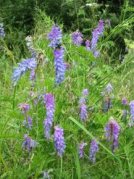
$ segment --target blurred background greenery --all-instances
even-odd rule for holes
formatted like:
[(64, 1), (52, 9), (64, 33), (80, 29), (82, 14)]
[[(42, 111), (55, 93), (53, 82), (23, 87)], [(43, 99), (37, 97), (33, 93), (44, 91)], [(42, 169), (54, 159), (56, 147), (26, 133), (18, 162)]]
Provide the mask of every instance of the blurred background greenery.
[(85, 38), (91, 37), (92, 30), (97, 24), (99, 19), (104, 19), (107, 29), (104, 35), (106, 38), (113, 28), (121, 24), (126, 20), (129, 20), (125, 24), (125, 28), (119, 27), (116, 33), (112, 33), (112, 36), (108, 39), (108, 43), (102, 46), (108, 57), (112, 58), (114, 62), (116, 58), (122, 60), (127, 52), (126, 44), (125, 39), (133, 40), (134, 36), (134, 19), (133, 15), (134, 9), (134, 0), (5, 0), (0, 0), (1, 7), (0, 10), (0, 22), (4, 23), (6, 34), (6, 42), (9, 49), (11, 50), (15, 49), (19, 46), (21, 50), (21, 54), (25, 55), (24, 54), (26, 50), (25, 43), (25, 37), (30, 34), (31, 36), (34, 32), (35, 26), (38, 15), (39, 10), (46, 13), (54, 22), (58, 23), (63, 24), (63, 28), (64, 32), (74, 31), (78, 29), (84, 34)]

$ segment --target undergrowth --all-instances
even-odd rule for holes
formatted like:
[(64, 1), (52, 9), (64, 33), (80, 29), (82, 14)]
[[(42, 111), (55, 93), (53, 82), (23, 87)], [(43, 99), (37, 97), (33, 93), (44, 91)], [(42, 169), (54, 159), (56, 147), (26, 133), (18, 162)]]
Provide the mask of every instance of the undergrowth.
[[(124, 96), (129, 102), (134, 99), (134, 92), (133, 94), (134, 84), (133, 78), (134, 70), (134, 49), (130, 48), (128, 53), (122, 63), (112, 64), (104, 58), (104, 50), (99, 58), (95, 58), (92, 53), (87, 51), (84, 46), (77, 47), (72, 44), (70, 39), (70, 35), (64, 33), (63, 42), (65, 49), (65, 60), (69, 65), (64, 82), (60, 85), (56, 87), (54, 84), (54, 66), (52, 49), (48, 46), (49, 42), (46, 36), (50, 30), (53, 23), (44, 13), (40, 12), (38, 15), (33, 38), (34, 46), (38, 53), (42, 55), (42, 60), (38, 66), (36, 82), (34, 88), (31, 88), (31, 83), (29, 80), (29, 73), (25, 74), (14, 88), (11, 79), (13, 69), (17, 64), (17, 57), (20, 57), (20, 51), (13, 52), (9, 50), (4, 41), (0, 41), (3, 45), (3, 49), (0, 56), (0, 102), (0, 178), (43, 178), (43, 172), (48, 171), (51, 178), (77, 179), (88, 179), (111, 178), (116, 179), (134, 178), (134, 141), (133, 136), (134, 134), (133, 127), (128, 127), (129, 115), (125, 121), (122, 120), (122, 113), (123, 107), (121, 101)], [(44, 136), (43, 121), (46, 115), (46, 110), (42, 98), (45, 93), (52, 93), (55, 98), (55, 105), (54, 126), (58, 124), (64, 129), (64, 133), (66, 148), (63, 157), (58, 157), (54, 148), (53, 139), (47, 141)], [(104, 128), (111, 115), (115, 118), (121, 127), (119, 138), (119, 147), (113, 154), (109, 145), (105, 139)], [(102, 104), (103, 98), (101, 94), (108, 82), (112, 84), (113, 88), (112, 108), (106, 114), (102, 110)], [(81, 122), (79, 115), (79, 99), (84, 88), (88, 88), (89, 92), (87, 103), (88, 109), (88, 118), (85, 123)], [(19, 103), (26, 103), (30, 104), (30, 109), (29, 114), (33, 120), (33, 126), (31, 131), (23, 126), (24, 117), (18, 107)], [(37, 147), (29, 153), (22, 148), (23, 136), (27, 133), (38, 142)], [(99, 150), (96, 157), (96, 163), (92, 164), (89, 159), (89, 144), (94, 136), (99, 142)], [(121, 29), (130, 27), (132, 20), (130, 18), (113, 29), (112, 33), (108, 36), (106, 40), (102, 39), (99, 45), (100, 49), (107, 43), (110, 36)], [(88, 145), (85, 149), (84, 155), (84, 159), (80, 159), (78, 155), (78, 145), (82, 140), (87, 141)], [(42, 97), (35, 106), (34, 100), (40, 95)], [(32, 89), (35, 96), (29, 96)], [(29, 55), (26, 51), (24, 57)]]

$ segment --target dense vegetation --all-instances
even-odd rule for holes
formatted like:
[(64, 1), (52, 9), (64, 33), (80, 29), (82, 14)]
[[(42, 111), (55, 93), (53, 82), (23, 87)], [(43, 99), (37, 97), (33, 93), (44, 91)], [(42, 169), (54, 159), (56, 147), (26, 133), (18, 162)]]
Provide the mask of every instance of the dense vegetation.
[[(134, 28), (133, 1), (112, 1), (113, 3), (102, 1), (90, 1), (86, 0), (72, 1), (61, 0), (55, 1), (49, 0), (41, 1), (11, 1), (1, 1), (2, 6), (0, 20), (4, 25), (0, 25), (0, 132), (0, 178), (56, 178), (75, 179), (124, 178), (134, 178), (134, 142), (133, 138), (134, 132), (133, 128), (134, 122), (134, 82), (133, 78), (134, 72), (134, 51), (133, 32)], [(116, 4), (120, 6), (117, 11)]]

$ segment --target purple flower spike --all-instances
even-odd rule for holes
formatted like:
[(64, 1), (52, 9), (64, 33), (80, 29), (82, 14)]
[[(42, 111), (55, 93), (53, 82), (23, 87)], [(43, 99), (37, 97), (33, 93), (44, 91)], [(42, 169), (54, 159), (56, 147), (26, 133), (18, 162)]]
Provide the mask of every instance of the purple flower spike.
[(87, 112), (87, 108), (86, 104), (81, 104), (80, 109), (80, 117), (82, 121), (86, 121), (86, 120), (88, 116)]
[(103, 20), (99, 20), (98, 27), (99, 34), (100, 36), (103, 35), (104, 29), (104, 21)]
[(97, 153), (99, 149), (97, 141), (95, 139), (91, 141), (90, 148), (89, 157), (92, 163), (95, 163), (96, 161), (96, 153)]
[(62, 156), (64, 152), (66, 147), (64, 139), (64, 134), (63, 129), (58, 126), (55, 126), (54, 137), (54, 142), (55, 148), (57, 152), (58, 156), (62, 157)]
[(4, 38), (5, 37), (4, 26), (3, 28), (3, 23), (0, 23), (0, 37)]
[(129, 105), (130, 105), (130, 113), (131, 117), (130, 115), (130, 121), (129, 126), (131, 126), (129, 127), (134, 126), (134, 100), (132, 101), (131, 101)]
[(96, 51), (97, 44), (99, 37), (103, 35), (104, 28), (104, 24), (103, 20), (100, 20), (98, 24), (97, 28), (94, 29), (92, 33), (91, 48), (91, 49), (95, 56), (96, 54), (96, 57), (98, 53)]
[(95, 29), (92, 33), (91, 47), (91, 50), (94, 51), (95, 51), (97, 44), (99, 35), (98, 37), (98, 29)]
[(29, 152), (34, 148), (37, 146), (37, 142), (32, 139), (26, 134), (24, 136), (24, 140), (22, 146), (23, 148)]
[(81, 45), (83, 41), (83, 37), (82, 33), (77, 30), (78, 31), (73, 32), (72, 35), (72, 41), (75, 45), (80, 46)]
[(51, 31), (48, 35), (48, 39), (51, 41), (49, 45), (50, 47), (54, 48), (58, 47), (56, 46), (62, 43), (62, 32), (60, 28), (61, 27), (59, 27), (55, 25), (54, 25), (51, 30)]
[(23, 112), (21, 113), (25, 113), (30, 109), (30, 105), (26, 103), (21, 103), (20, 105), (19, 103), (19, 109)]
[(119, 125), (113, 118), (112, 116), (109, 121), (106, 125), (105, 129), (105, 133), (107, 140), (111, 142), (112, 144), (112, 150), (114, 153), (114, 151), (118, 146), (118, 139), (120, 130), (120, 126)]
[(88, 144), (83, 142), (79, 144), (79, 158), (83, 158), (84, 156), (84, 147)]
[(54, 59), (55, 69), (55, 83), (58, 84), (62, 83), (64, 81), (66, 68), (64, 61), (64, 48), (62, 47), (60, 48), (56, 48), (54, 51), (54, 55), (55, 61)]
[(45, 136), (48, 140), (50, 137), (50, 133), (53, 123), (54, 114), (55, 110), (54, 97), (52, 94), (48, 93), (46, 95), (45, 93), (44, 100), (46, 107), (46, 120), (45, 118), (43, 125), (44, 123), (44, 127), (45, 133), (44, 131), (45, 135)]
[(26, 59), (19, 63), (18, 65), (19, 66), (14, 69), (12, 79), (14, 87), (15, 86), (20, 78), (21, 78), (21, 76), (27, 72), (29, 70), (35, 69), (37, 64), (35, 58), (28, 58), (30, 59)]

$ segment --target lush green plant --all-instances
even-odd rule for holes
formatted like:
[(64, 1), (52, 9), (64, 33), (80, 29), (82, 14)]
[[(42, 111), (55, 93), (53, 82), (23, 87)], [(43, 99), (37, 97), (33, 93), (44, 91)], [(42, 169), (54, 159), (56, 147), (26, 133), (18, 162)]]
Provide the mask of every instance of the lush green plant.
[[(75, 47), (70, 41), (70, 35), (64, 34), (63, 42), (66, 52), (65, 60), (70, 66), (66, 74), (65, 80), (59, 87), (54, 87), (54, 66), (52, 49), (48, 45), (47, 35), (53, 23), (42, 11), (38, 11), (36, 20), (35, 29), (33, 37), (34, 45), (35, 49), (44, 56), (43, 61), (45, 62), (38, 66), (36, 83), (34, 89), (35, 95), (32, 99), (29, 94), (31, 90), (31, 85), (29, 81), (29, 74), (24, 75), (14, 89), (11, 83), (11, 77), (12, 73), (11, 58), (8, 47), (4, 45), (4, 51), (1, 52), (0, 57), (0, 73), (1, 77), (0, 84), (0, 102), (1, 100), (0, 109), (0, 178), (42, 178), (42, 172), (50, 169), (50, 174), (52, 178), (73, 178), (86, 179), (91, 178), (95, 179), (102, 178), (129, 178), (133, 179), (134, 175), (133, 145), (133, 137), (134, 133), (133, 128), (129, 128), (126, 120), (126, 124), (121, 117), (122, 113), (121, 97), (126, 96), (130, 102), (130, 100), (134, 99), (133, 88), (134, 88), (133, 75), (133, 56), (134, 54), (133, 47), (127, 56), (122, 64), (119, 64), (115, 67), (110, 66), (104, 61), (105, 54), (98, 59), (94, 58), (90, 52), (86, 51), (85, 47)], [(56, 109), (54, 120), (54, 125), (59, 124), (64, 128), (65, 134), (65, 139), (67, 147), (63, 158), (59, 158), (55, 152), (52, 139), (49, 143), (44, 137), (43, 123), (46, 113), (44, 105), (41, 101), (35, 106), (34, 104), (34, 100), (38, 94), (44, 94), (45, 92), (49, 92), (53, 93), (55, 97)], [(113, 155), (105, 138), (104, 133), (104, 127), (110, 116), (112, 116), (117, 119), (121, 127), (121, 131), (119, 141), (119, 147)], [(82, 140), (89, 142), (94, 135), (100, 142), (100, 149), (97, 155), (97, 160), (95, 164), (90, 163), (88, 154), (89, 152), (89, 143), (85, 151), (85, 158), (80, 160), (78, 156), (77, 145)], [(109, 81), (114, 85), (114, 93), (113, 106), (108, 113), (102, 113), (102, 97), (100, 94)], [(80, 121), (79, 116), (78, 102), (81, 95), (81, 91), (85, 88), (88, 88), (90, 92), (88, 99), (88, 104), (89, 114), (88, 121), (84, 124)], [(18, 108), (18, 104), (23, 102), (26, 102), (30, 104), (30, 114), (33, 119), (33, 127), (31, 132), (22, 125), (23, 121), (23, 116)], [(38, 142), (37, 148), (30, 153), (30, 154), (22, 149), (23, 135), (28, 132), (30, 136)], [(124, 23), (114, 28), (105, 41), (104, 43), (102, 38), (98, 47), (100, 47), (108, 43), (110, 36), (114, 33), (118, 32), (120, 28), (126, 27), (128, 21), (124, 21)], [(15, 58), (20, 58), (20, 51), (16, 50)], [(10, 51), (13, 57), (14, 57), (14, 53)], [(93, 111), (89, 110), (93, 107)], [(129, 120), (129, 115), (127, 119)]]

